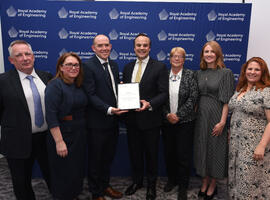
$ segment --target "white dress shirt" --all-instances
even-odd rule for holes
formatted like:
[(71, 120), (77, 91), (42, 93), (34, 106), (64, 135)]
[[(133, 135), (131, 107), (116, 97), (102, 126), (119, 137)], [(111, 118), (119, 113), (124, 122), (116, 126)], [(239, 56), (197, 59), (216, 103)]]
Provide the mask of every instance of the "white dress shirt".
[[(109, 64), (107, 65), (110, 76), (112, 83), (113, 91), (117, 102), (117, 96), (115, 82), (113, 74), (108, 60), (106, 61), (100, 58), (96, 55), (96, 56), (99, 60), (102, 65), (107, 62)], [(107, 111), (108, 116), (109, 115), (111, 115), (114, 113), (111, 113), (112, 107), (109, 107)], [(105, 68), (103, 65), (103, 69), (105, 70)]]
[(37, 88), (40, 95), (42, 107), (43, 114), (44, 120), (44, 124), (40, 127), (39, 127), (35, 125), (35, 121), (34, 102), (32, 92), (30, 85), (30, 81), (26, 78), (29, 74), (26, 74), (18, 70), (17, 70), (19, 75), (22, 86), (27, 103), (31, 118), (32, 128), (32, 133), (42, 132), (46, 130), (48, 128), (45, 117), (45, 101), (44, 103), (45, 90), (46, 86), (36, 73), (34, 69), (30, 75), (34, 76), (33, 77), (33, 80), (36, 85)]
[[(136, 76), (138, 70), (139, 64), (139, 60), (137, 59), (133, 70), (131, 82), (135, 82)], [(142, 69), (141, 78), (142, 79), (144, 71), (145, 71), (147, 64), (149, 60), (149, 56), (143, 60), (142, 61), (142, 66), (141, 64)]]
[(171, 113), (176, 113), (178, 108), (179, 89), (183, 70), (181, 69), (177, 74), (173, 74), (172, 70), (171, 72), (170, 70), (169, 83), (169, 91), (170, 109)]

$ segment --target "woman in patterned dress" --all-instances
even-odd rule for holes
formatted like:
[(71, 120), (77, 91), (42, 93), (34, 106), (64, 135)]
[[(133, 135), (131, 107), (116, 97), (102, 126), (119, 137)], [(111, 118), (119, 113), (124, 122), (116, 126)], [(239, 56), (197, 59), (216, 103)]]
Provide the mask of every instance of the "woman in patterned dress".
[(232, 113), (230, 131), (229, 158), (229, 170), (228, 189), (230, 199), (241, 200), (256, 200), (270, 199), (270, 151), (268, 146), (270, 139), (270, 78), (268, 68), (264, 60), (258, 57), (253, 57), (246, 62), (242, 67), (240, 76), (236, 91), (229, 103), (229, 109)]
[(205, 44), (202, 49), (201, 54), (200, 70), (199, 70), (197, 75), (199, 91), (198, 113), (195, 127), (194, 138), (194, 164), (197, 174), (202, 177), (202, 184), (198, 196), (207, 199), (212, 199), (217, 194), (216, 179), (222, 179), (227, 176), (227, 157), (228, 147), (226, 122), (228, 111), (228, 103), (230, 98), (233, 94), (234, 88), (234, 77), (232, 71), (226, 68), (223, 61), (223, 54), (220, 45), (215, 41), (210, 41)]

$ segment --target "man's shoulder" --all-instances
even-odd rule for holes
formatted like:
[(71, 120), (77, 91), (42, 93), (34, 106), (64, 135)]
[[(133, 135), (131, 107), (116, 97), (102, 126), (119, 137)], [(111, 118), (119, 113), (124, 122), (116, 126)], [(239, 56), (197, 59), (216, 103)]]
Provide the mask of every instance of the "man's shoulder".
[(36, 72), (38, 76), (46, 77), (48, 79), (52, 79), (53, 77), (53, 75), (48, 71), (46, 71), (35, 69), (35, 73)]
[(155, 66), (155, 69), (162, 69), (166, 68), (167, 69), (166, 65), (164, 65), (166, 64), (162, 62), (155, 59), (149, 58), (148, 65), (152, 65)]
[(128, 63), (127, 62), (124, 66), (124, 68), (134, 66), (136, 61), (135, 60)]
[(8, 79), (12, 76), (15, 76), (13, 75), (18, 74), (16, 70), (14, 69), (10, 69), (12, 70), (9, 70), (5, 72), (0, 74), (0, 78), (1, 80)]
[(88, 69), (95, 68), (98, 64), (99, 61), (98, 60), (95, 55), (94, 56), (82, 63), (82, 65), (84, 69)]

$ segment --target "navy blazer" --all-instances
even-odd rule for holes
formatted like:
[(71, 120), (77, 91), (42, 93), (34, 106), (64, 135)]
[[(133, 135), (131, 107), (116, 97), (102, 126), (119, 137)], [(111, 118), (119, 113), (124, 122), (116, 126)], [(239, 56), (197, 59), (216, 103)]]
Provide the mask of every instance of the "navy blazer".
[[(178, 106), (176, 114), (179, 118), (179, 124), (191, 121), (195, 119), (196, 117), (195, 107), (198, 99), (199, 93), (195, 72), (191, 70), (183, 68), (181, 80), (179, 88), (178, 97)], [(165, 107), (164, 105), (164, 113), (165, 123), (169, 123), (166, 117), (169, 112), (170, 114), (170, 102), (168, 97)], [(170, 69), (168, 75), (169, 76), (170, 74)]]
[[(67, 84), (62, 80), (62, 79), (58, 78), (49, 82), (46, 88), (45, 93), (46, 118), (48, 124), (48, 128), (50, 129), (61, 125), (61, 119), (68, 115), (73, 115), (73, 113), (80, 112), (82, 116), (84, 116), (85, 108), (87, 104), (87, 98), (84, 92), (81, 88), (76, 88), (76, 86)], [(80, 98), (81, 103), (80, 108), (80, 110), (73, 110), (74, 108), (74, 98)], [(76, 94), (78, 96), (73, 96)]]
[[(162, 107), (166, 101), (168, 97), (168, 78), (166, 65), (163, 63), (150, 58), (148, 62), (145, 70), (141, 79), (139, 86), (140, 95), (140, 99), (148, 101), (152, 107), (152, 111), (146, 110), (141, 112), (131, 111), (126, 114), (126, 121), (127, 125), (131, 126), (135, 126), (143, 130), (154, 128), (160, 126), (162, 123)], [(123, 83), (131, 83), (132, 75), (136, 60), (132, 62), (128, 64), (124, 67), (123, 76)]]
[[(31, 148), (32, 140), (32, 130), (31, 119), (27, 103), (21, 83), (17, 70), (14, 69), (0, 75), (0, 116), (1, 130), (0, 151), (2, 154), (10, 158), (28, 158), (32, 150)], [(37, 74), (46, 85), (52, 77), (51, 73), (35, 70)]]
[[(87, 109), (87, 122), (88, 128), (109, 129), (118, 126), (118, 117), (115, 115), (107, 115), (107, 111), (109, 107), (117, 107), (117, 103), (116, 98), (114, 94), (113, 89), (109, 81), (106, 77), (106, 74), (102, 64), (100, 63), (99, 59), (94, 55), (89, 61), (83, 64), (84, 78), (83, 87), (88, 97), (89, 103), (90, 103)], [(109, 59), (109, 64), (114, 78), (116, 90), (119, 82), (119, 72), (117, 63)]]

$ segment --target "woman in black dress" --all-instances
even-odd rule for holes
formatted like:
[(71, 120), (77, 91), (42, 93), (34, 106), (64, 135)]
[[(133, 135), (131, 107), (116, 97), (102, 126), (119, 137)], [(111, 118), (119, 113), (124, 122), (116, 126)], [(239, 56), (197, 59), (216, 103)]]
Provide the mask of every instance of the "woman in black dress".
[(48, 137), (48, 147), (49, 161), (51, 173), (51, 191), (54, 199), (65, 200), (71, 200), (76, 198), (82, 189), (84, 175), (86, 134), (84, 114), (87, 103), (87, 98), (81, 87), (83, 77), (80, 58), (74, 53), (65, 53), (58, 59), (56, 77), (47, 85), (45, 92), (46, 117), (49, 129), (51, 133)]

